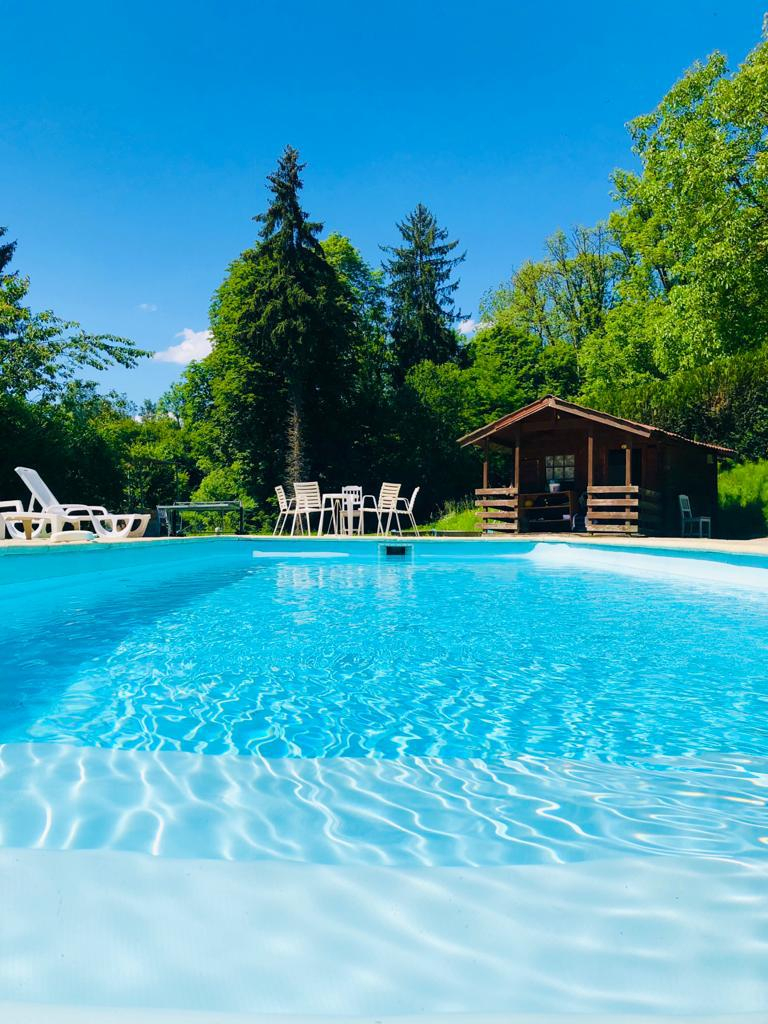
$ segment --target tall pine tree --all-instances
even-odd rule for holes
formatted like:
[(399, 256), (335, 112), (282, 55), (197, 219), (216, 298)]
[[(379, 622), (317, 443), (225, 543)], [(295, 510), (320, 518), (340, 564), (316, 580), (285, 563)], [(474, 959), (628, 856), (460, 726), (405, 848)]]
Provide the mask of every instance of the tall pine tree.
[(239, 466), (247, 489), (257, 498), (266, 496), (277, 482), (306, 479), (308, 475), (324, 478), (344, 462), (344, 447), (347, 442), (346, 396), (353, 367), (353, 336), (355, 321), (349, 288), (328, 261), (318, 238), (323, 225), (309, 219), (300, 202), (302, 168), (297, 150), (288, 145), (268, 180), (272, 197), (267, 211), (254, 218), (262, 225), (258, 244), (235, 261), (214, 299), (210, 315), (215, 347), (210, 359), (213, 379), (214, 416), (224, 442), (223, 460)]
[(440, 363), (457, 359), (458, 341), (453, 325), (463, 316), (455, 307), (453, 296), (460, 283), (453, 278), (454, 269), (465, 259), (465, 254), (451, 256), (459, 241), (448, 241), (448, 231), (439, 226), (434, 215), (421, 203), (397, 226), (403, 238), (403, 245), (383, 248), (391, 257), (384, 265), (388, 280), (387, 291), (390, 304), (390, 329), (397, 382), (402, 382), (411, 367), (424, 360)]

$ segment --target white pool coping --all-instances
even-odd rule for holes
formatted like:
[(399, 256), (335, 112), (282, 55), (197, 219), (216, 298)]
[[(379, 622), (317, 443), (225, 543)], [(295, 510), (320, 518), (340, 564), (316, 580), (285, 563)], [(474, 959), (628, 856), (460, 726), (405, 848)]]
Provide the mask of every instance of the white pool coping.
[[(548, 543), (645, 549), (664, 549), (674, 551), (708, 552), (725, 554), (760, 555), (768, 556), (768, 537), (743, 540), (669, 537), (636, 537), (625, 535), (596, 536), (579, 534), (525, 533), (518, 535), (495, 534), (487, 537), (475, 536), (432, 536), (424, 533), (420, 537), (384, 538), (393, 541), (399, 540), (438, 545), (448, 543), (479, 545), (492, 541), (511, 545), (544, 542)], [(95, 544), (112, 546), (166, 544), (192, 544), (204, 541), (238, 541), (244, 543), (288, 544), (313, 542), (319, 545), (338, 543), (364, 543), (383, 539), (374, 535), (341, 538), (333, 536), (313, 537), (293, 537), (255, 534), (251, 535), (222, 534), (179, 538), (157, 537), (129, 538), (119, 541), (105, 539), (65, 544), (44, 539), (24, 540), (0, 540), (0, 550), (54, 548), (58, 549), (90, 547)]]
[(40, 1004), (0, 1003), (0, 1021), (10, 1024), (764, 1024), (767, 1015), (759, 1013), (701, 1016), (556, 1014), (490, 1014), (460, 1013), (395, 1016), (385, 1015), (345, 1016), (334, 1015), (252, 1014), (143, 1009), (121, 1009), (109, 1007), (75, 1007)]

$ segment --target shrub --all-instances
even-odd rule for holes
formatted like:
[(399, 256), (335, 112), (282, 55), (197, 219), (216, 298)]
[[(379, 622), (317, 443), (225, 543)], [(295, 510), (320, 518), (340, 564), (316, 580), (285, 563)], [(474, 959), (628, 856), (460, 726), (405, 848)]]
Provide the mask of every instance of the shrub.
[(721, 473), (719, 479), (719, 532), (724, 535), (737, 537), (762, 536), (768, 532), (768, 459), (738, 465)]

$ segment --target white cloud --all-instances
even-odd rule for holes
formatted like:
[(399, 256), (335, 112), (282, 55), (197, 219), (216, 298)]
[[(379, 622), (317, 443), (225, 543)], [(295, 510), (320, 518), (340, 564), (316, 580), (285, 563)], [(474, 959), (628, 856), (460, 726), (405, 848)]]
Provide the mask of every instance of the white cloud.
[(149, 313), (154, 312), (158, 310), (158, 306), (154, 303), (148, 303), (140, 303), (137, 307), (140, 311)]
[(468, 336), (472, 334), (483, 325), (481, 321), (477, 321), (471, 318), (460, 322), (458, 326), (459, 332), (463, 335)]
[(195, 331), (190, 328), (185, 328), (174, 337), (182, 339), (179, 344), (171, 346), (164, 350), (155, 353), (154, 360), (182, 365), (202, 359), (210, 353), (212, 349), (211, 339), (213, 334), (208, 330)]

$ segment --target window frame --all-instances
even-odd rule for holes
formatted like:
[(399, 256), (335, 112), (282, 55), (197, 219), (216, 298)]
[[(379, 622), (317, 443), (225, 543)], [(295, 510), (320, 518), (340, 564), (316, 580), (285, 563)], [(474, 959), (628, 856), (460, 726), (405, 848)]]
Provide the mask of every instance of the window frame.
[(545, 455), (544, 460), (545, 477), (547, 482), (552, 480), (561, 484), (574, 483), (576, 478), (576, 457), (574, 452), (566, 452), (548, 455)]

